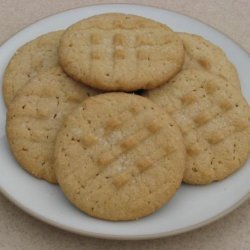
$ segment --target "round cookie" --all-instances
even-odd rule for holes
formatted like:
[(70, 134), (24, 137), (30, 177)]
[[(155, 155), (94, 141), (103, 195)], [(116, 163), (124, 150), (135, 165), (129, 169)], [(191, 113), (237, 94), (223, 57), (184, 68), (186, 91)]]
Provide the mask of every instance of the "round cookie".
[(60, 43), (59, 50), (59, 62), (66, 72), (72, 77), (92, 87), (99, 89), (111, 91), (133, 91), (139, 89), (150, 89), (158, 86), (164, 83), (177, 73), (181, 69), (184, 59), (184, 51), (182, 42), (178, 35), (168, 27), (162, 24), (149, 19), (133, 15), (109, 13), (95, 16), (81, 21), (69, 27), (65, 32)]
[(145, 95), (168, 112), (180, 127), (183, 135), (187, 153), (186, 168), (184, 176), (184, 182), (191, 184), (205, 184), (223, 179), (230, 175), (242, 166), (243, 166), (249, 155), (250, 149), (250, 110), (248, 104), (240, 92), (235, 89), (230, 83), (215, 75), (199, 70), (184, 70), (175, 77), (167, 84), (159, 88), (148, 91)]
[(22, 89), (18, 91), (16, 96), (10, 104), (7, 115), (6, 131), (11, 150), (15, 157), (22, 167), (35, 176), (56, 184), (56, 179), (54, 169), (53, 151), (56, 134), (62, 123), (65, 116), (83, 100), (90, 96), (97, 94), (99, 92), (74, 81), (65, 74), (58, 65), (42, 73), (40, 73), (29, 81)]
[(4, 74), (3, 87), (3, 93), (6, 106), (8, 106), (11, 101), (14, 97), (18, 89), (22, 88), (29, 80), (43, 70), (45, 70), (57, 65), (58, 63), (58, 57), (57, 52), (60, 39), (64, 31), (57, 31), (55, 32), (51, 32), (41, 36), (27, 43), (17, 50), (15, 54), (10, 61), (6, 69)]
[(164, 205), (175, 193), (182, 181), (185, 165), (185, 150), (180, 130), (172, 118), (155, 104), (146, 98), (132, 94), (118, 93), (107, 93), (90, 98), (65, 119), (64, 126), (58, 134), (55, 148), (56, 174), (58, 182), (64, 193), (73, 204), (83, 211), (92, 216), (109, 220), (132, 220), (153, 213)]
[(185, 50), (185, 59), (183, 69), (201, 69), (219, 76), (228, 81), (235, 87), (238, 89), (240, 88), (240, 81), (237, 72), (236, 68), (234, 66), (229, 60), (221, 48), (206, 40), (202, 37), (197, 35), (186, 33), (178, 33), (183, 43)]

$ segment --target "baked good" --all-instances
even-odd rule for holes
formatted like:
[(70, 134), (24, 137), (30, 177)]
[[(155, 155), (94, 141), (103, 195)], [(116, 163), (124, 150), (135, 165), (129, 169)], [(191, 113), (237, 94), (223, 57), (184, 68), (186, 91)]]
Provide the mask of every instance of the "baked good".
[(248, 104), (240, 92), (227, 81), (219, 77), (204, 71), (194, 70), (184, 70), (175, 77), (167, 84), (159, 88), (146, 92), (145, 96), (149, 97), (152, 101), (164, 108), (173, 118), (180, 127), (183, 135), (187, 153), (186, 168), (184, 176), (184, 182), (191, 184), (206, 184), (215, 181), (222, 180), (243, 166), (249, 155), (250, 149), (250, 110)]
[(54, 171), (54, 167), (53, 152), (56, 135), (63, 121), (64, 117), (74, 109), (77, 105), (90, 96), (98, 93), (98, 91), (89, 88), (73, 80), (66, 75), (58, 65), (48, 70), (38, 74), (34, 77), (18, 91), (16, 96), (10, 104), (7, 115), (6, 131), (11, 150), (19, 164), (30, 173), (35, 176), (56, 184), (56, 177)]
[(185, 165), (185, 150), (182, 136), (178, 127), (171, 117), (151, 101), (138, 95), (121, 93), (108, 93), (92, 97), (83, 102), (76, 110), (65, 119), (64, 125), (58, 134), (55, 148), (56, 174), (58, 182), (65, 195), (73, 204), (86, 213), (92, 216), (109, 220), (133, 220), (151, 214), (163, 206), (175, 193), (181, 183)]
[(94, 88), (111, 91), (133, 91), (139, 89), (148, 89), (156, 87), (164, 83), (177, 73), (181, 69), (184, 58), (184, 50), (181, 40), (178, 35), (167, 26), (149, 19), (133, 15), (128, 15), (116, 13), (109, 13), (95, 16), (82, 20), (68, 28), (63, 35), (59, 48), (59, 60), (61, 65), (70, 76)]
[(3, 87), (3, 95), (7, 107), (14, 97), (17, 91), (25, 85), (29, 80), (40, 72), (54, 66), (58, 65), (58, 57), (57, 52), (60, 39), (63, 31), (54, 31), (41, 36), (27, 43), (17, 50), (13, 57), (11, 59), (6, 69), (4, 74)]
[(185, 59), (183, 69), (199, 69), (216, 75), (221, 77), (229, 82), (238, 89), (240, 89), (240, 81), (235, 66), (231, 63), (222, 49), (202, 37), (198, 35), (186, 33), (178, 33), (183, 43), (185, 50)]

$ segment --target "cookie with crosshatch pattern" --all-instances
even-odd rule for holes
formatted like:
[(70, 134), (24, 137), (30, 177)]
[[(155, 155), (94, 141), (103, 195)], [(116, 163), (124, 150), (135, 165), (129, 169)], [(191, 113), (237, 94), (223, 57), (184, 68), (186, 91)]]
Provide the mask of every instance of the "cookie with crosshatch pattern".
[(16, 96), (10, 104), (7, 116), (6, 129), (11, 150), (17, 160), (23, 168), (33, 175), (39, 178), (44, 179), (52, 183), (56, 183), (56, 179), (54, 169), (54, 165), (53, 152), (56, 134), (62, 124), (64, 117), (85, 99), (100, 92), (73, 80), (66, 75), (59, 66), (57, 66), (38, 74), (29, 81), (23, 88), (18, 91)]
[(182, 40), (184, 46), (185, 52), (185, 58), (183, 66), (183, 69), (199, 69), (216, 75), (228, 81), (235, 87), (240, 90), (240, 81), (235, 66), (231, 63), (222, 49), (202, 37), (198, 35), (187, 33), (178, 33), (178, 34)]
[(242, 166), (243, 166), (249, 155), (250, 149), (250, 110), (248, 104), (240, 92), (227, 81), (215, 75), (199, 70), (183, 70), (167, 84), (159, 88), (146, 92), (145, 95), (168, 112), (180, 127), (183, 135), (187, 153), (186, 166), (184, 177), (184, 182), (192, 184), (205, 184), (223, 179), (230, 175)]
[(11, 59), (6, 69), (4, 74), (3, 87), (3, 92), (4, 100), (7, 107), (13, 99), (19, 89), (23, 87), (31, 78), (35, 76), (42, 71), (46, 70), (57, 65), (58, 65), (58, 47), (63, 31), (55, 31), (42, 35), (31, 41), (25, 44), (20, 48), (19, 48)]
[(171, 117), (155, 104), (146, 98), (132, 94), (120, 93), (106, 93), (88, 99), (70, 115), (66, 119), (64, 125), (58, 134), (55, 148), (56, 174), (58, 182), (64, 193), (73, 204), (83, 211), (92, 216), (109, 220), (130, 220), (145, 216), (154, 212), (163, 206), (175, 193), (182, 181), (185, 164), (185, 150), (182, 136), (178, 127)]
[(139, 89), (148, 89), (156, 87), (164, 83), (177, 73), (181, 69), (184, 59), (184, 51), (182, 42), (178, 35), (167, 26), (149, 19), (133, 15), (128, 15), (116, 13), (109, 13), (91, 17), (83, 20), (69, 27), (65, 32), (62, 38), (59, 48), (59, 60), (61, 65), (70, 76), (94, 88), (112, 91), (133, 91)]

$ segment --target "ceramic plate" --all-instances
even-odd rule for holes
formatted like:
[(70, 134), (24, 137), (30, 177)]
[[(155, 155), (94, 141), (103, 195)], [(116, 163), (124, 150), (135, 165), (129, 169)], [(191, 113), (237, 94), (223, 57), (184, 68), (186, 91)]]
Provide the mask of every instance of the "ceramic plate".
[[(224, 181), (205, 186), (197, 186), (182, 185), (173, 199), (159, 211), (145, 218), (136, 221), (126, 222), (110, 222), (89, 217), (70, 204), (64, 196), (59, 187), (34, 178), (28, 174), (16, 163), (9, 150), (5, 132), (5, 115), (6, 111), (1, 93), (0, 110), (0, 156), (1, 160), (0, 169), (0, 188), (3, 194), (8, 197), (11, 201), (31, 215), (45, 222), (60, 228), (85, 235), (103, 238), (122, 239), (145, 239), (161, 237), (176, 234), (194, 229), (209, 223), (227, 214), (247, 199), (250, 189), (250, 159), (244, 167)], [(0, 47), (0, 75), (2, 79), (4, 70), (9, 60), (18, 47), (42, 34), (55, 30), (64, 29), (78, 20), (94, 15), (106, 12), (116, 12), (129, 13), (144, 16), (166, 24), (176, 31), (184, 31), (201, 35), (212, 42), (223, 48), (229, 58), (236, 66), (241, 80), (243, 93), (250, 103), (250, 92), (249, 75), (250, 64), (248, 54), (238, 45), (229, 38), (209, 26), (189, 17), (169, 11), (155, 8), (142, 6), (116, 4), (118, 5), (100, 5), (74, 9), (51, 16), (37, 22), (25, 28), (11, 38)]]

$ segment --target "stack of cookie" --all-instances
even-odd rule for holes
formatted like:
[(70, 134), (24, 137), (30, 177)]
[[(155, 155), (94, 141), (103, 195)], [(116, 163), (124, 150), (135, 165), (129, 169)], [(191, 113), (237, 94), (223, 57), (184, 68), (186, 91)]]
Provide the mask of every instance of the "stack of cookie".
[(167, 26), (139, 16), (112, 13), (90, 17), (70, 26), (67, 30), (48, 33), (26, 44), (16, 52), (5, 71), (3, 90), (5, 102), (8, 109), (6, 129), (11, 151), (22, 167), (34, 176), (52, 183), (58, 183), (66, 196), (75, 206), (91, 216), (109, 220), (132, 220), (151, 214), (160, 208), (172, 198), (183, 181), (189, 184), (206, 184), (224, 179), (243, 166), (249, 155), (250, 149), (250, 109), (241, 92), (239, 79), (235, 68), (229, 61), (222, 50), (199, 36), (185, 33), (175, 33)]

